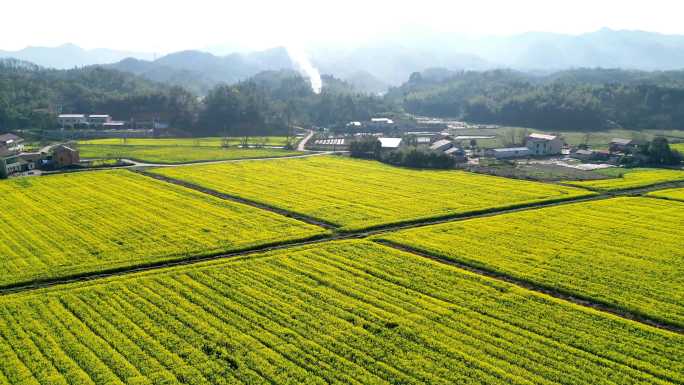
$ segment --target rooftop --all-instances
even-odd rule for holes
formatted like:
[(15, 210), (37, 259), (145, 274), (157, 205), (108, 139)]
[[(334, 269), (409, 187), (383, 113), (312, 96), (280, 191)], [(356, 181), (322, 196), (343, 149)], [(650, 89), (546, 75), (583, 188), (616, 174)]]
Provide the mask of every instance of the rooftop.
[(5, 143), (20, 142), (24, 140), (22, 138), (10, 133), (6, 133), (8, 134), (4, 134), (0, 135), (0, 143)]
[(85, 115), (83, 114), (61, 114), (57, 117), (62, 118), (85, 118)]
[(397, 148), (401, 145), (402, 138), (379, 138), (380, 143), (382, 148)]
[(448, 155), (455, 154), (465, 154), (464, 150), (458, 147), (453, 147), (445, 151), (443, 152)]
[(16, 152), (8, 150), (7, 148), (1, 147), (0, 148), (0, 157), (7, 157), (16, 155)]
[(443, 139), (441, 140), (434, 142), (431, 147), (433, 149), (436, 149), (445, 145), (447, 145), (453, 143), (449, 140)]
[(371, 122), (377, 123), (381, 123), (392, 124), (394, 123), (393, 120), (392, 120), (388, 118), (373, 118), (372, 117)]
[(557, 139), (557, 136), (544, 134), (533, 133), (528, 136), (528, 139), (544, 140), (548, 140), (549, 141)]
[(514, 147), (510, 148), (496, 148), (492, 150), (495, 152), (512, 152), (529, 151), (529, 148), (527, 147)]
[(611, 144), (612, 144), (628, 145), (632, 143), (632, 140), (630, 139), (614, 138), (611, 140)]

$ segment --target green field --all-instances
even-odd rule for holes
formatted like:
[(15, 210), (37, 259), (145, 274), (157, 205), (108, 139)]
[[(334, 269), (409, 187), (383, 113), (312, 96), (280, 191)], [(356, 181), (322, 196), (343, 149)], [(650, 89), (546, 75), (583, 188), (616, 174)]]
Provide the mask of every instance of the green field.
[(671, 189), (655, 191), (648, 194), (648, 196), (652, 196), (656, 197), (663, 198), (680, 201), (684, 202), (684, 188), (679, 188), (677, 189)]
[(207, 161), (277, 157), (299, 155), (299, 152), (273, 148), (239, 148), (233, 147), (225, 148), (208, 146), (196, 147), (176, 145), (169, 146), (157, 145), (146, 146), (140, 145), (89, 145), (83, 144), (78, 146), (81, 158), (88, 159), (96, 158), (101, 159), (130, 159), (144, 162), (166, 164), (174, 164)]
[(613, 199), (567, 205), (438, 225), (381, 235), (380, 238), (471, 265), (498, 272), (567, 293), (605, 303), (659, 320), (684, 327), (684, 207), (684, 203), (644, 198), (617, 198)]
[(684, 181), (684, 170), (656, 169), (609, 169), (600, 171), (603, 173), (620, 173), (618, 174), (606, 174), (610, 176), (617, 176), (613, 179), (609, 179), (585, 181), (568, 181), (564, 184), (585, 188), (596, 191), (610, 191), (639, 188), (670, 182)]
[(671, 148), (684, 154), (684, 143), (676, 143), (671, 145)]
[(684, 382), (684, 336), (631, 322), (365, 241), (330, 243), (285, 251), (73, 285), (26, 294), (8, 295), (0, 300), (0, 383), (17, 384), (206, 384), (463, 384), (576, 384), (580, 383), (661, 384)]
[(539, 202), (568, 199), (590, 194), (583, 190), (556, 185), (508, 179), (458, 171), (415, 170), (390, 166), (377, 162), (333, 156), (310, 157), (312, 158), (180, 167), (152, 170), (158, 174), (187, 181), (212, 189), (267, 204), (326, 221), (338, 225), (344, 230), (356, 230), (394, 223), (530, 204)]
[(322, 229), (248, 206), (223, 200), (187, 189), (157, 181), (128, 171), (103, 171), (78, 173), (0, 181), (0, 262), (0, 286), (36, 280), (57, 278), (85, 273), (247, 248), (290, 240), (307, 238), (322, 233)]
[[(124, 145), (147, 146), (179, 146), (202, 147), (210, 147), (237, 146), (244, 143), (246, 137), (204, 137), (200, 138), (115, 138), (82, 140), (77, 144), (103, 145)], [(287, 137), (281, 136), (271, 136), (267, 137), (247, 137), (246, 140), (248, 145), (285, 146), (288, 142)]]

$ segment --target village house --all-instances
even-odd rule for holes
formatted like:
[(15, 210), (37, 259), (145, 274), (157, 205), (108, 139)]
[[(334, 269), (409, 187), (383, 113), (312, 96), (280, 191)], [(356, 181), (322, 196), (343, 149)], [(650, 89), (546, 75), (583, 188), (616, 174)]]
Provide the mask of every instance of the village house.
[(499, 148), (487, 150), (486, 155), (490, 157), (493, 157), (497, 159), (510, 159), (515, 158), (526, 157), (530, 155), (530, 150), (526, 147), (515, 147), (513, 148)]
[(430, 147), (431, 150), (440, 151), (444, 152), (445, 151), (454, 147), (454, 143), (451, 141), (447, 139), (442, 139), (433, 143)]
[(24, 147), (23, 142), (24, 144), (24, 140), (16, 135), (9, 133), (6, 134), (0, 135), (0, 148), (3, 148), (9, 151), (23, 151)]
[(24, 154), (19, 154), (14, 151), (10, 151), (4, 148), (0, 148), (0, 178), (6, 178), (11, 175), (18, 173), (25, 172), (33, 170), (36, 166), (35, 162), (22, 156)]
[(551, 135), (532, 133), (526, 139), (526, 146), (529, 150), (530, 155), (539, 156), (557, 155), (561, 154), (563, 146), (563, 141), (559, 136)]
[(443, 152), (447, 155), (454, 159), (455, 162), (459, 163), (463, 163), (467, 161), (468, 159), (465, 152), (462, 148), (457, 147), (453, 147)]
[(599, 151), (587, 149), (578, 149), (570, 154), (573, 158), (584, 161), (596, 161), (601, 160), (601, 161), (609, 159), (609, 153), (603, 151)]
[(390, 151), (398, 149), (401, 146), (402, 142), (402, 138), (389, 138), (383, 137), (378, 139), (380, 142), (382, 151)]
[(73, 128), (83, 126), (87, 126), (88, 122), (86, 115), (82, 114), (59, 114), (57, 120), (58, 124), (62, 127), (66, 127)]
[(385, 131), (391, 129), (395, 127), (394, 120), (387, 118), (372, 118), (370, 121), (365, 123), (365, 128), (366, 128), (372, 131)]
[(56, 168), (61, 168), (75, 165), (80, 162), (80, 157), (78, 151), (69, 147), (65, 145), (58, 145), (52, 149), (52, 162)]
[(111, 116), (102, 114), (100, 115), (94, 114), (96, 115), (90, 115), (87, 117), (87, 121), (90, 126), (97, 127), (101, 127), (106, 124), (111, 122), (112, 120)]
[(631, 139), (613, 138), (609, 145), (609, 149), (610, 153), (628, 153), (636, 151), (639, 147), (647, 144), (644, 141)]

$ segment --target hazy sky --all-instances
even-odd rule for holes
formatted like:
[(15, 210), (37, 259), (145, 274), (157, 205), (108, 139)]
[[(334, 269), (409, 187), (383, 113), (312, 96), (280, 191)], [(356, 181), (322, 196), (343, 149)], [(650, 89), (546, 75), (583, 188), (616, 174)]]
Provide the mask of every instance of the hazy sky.
[(304, 1), (290, 0), (246, 0), (242, 1), (178, 0), (155, 1), (143, 0), (4, 0), (0, 17), (0, 49), (19, 49), (29, 45), (53, 46), (69, 42), (88, 48), (102, 47), (162, 53), (179, 50), (225, 44), (239, 48), (257, 49), (286, 44), (305, 45), (322, 42), (355, 44), (372, 38), (397, 32), (423, 29), (475, 35), (506, 35), (532, 31), (542, 31), (577, 34), (605, 27), (617, 29), (637, 29), (673, 34), (684, 34), (684, 0), (476, 0), (470, 1), (448, 0), (333, 0)]

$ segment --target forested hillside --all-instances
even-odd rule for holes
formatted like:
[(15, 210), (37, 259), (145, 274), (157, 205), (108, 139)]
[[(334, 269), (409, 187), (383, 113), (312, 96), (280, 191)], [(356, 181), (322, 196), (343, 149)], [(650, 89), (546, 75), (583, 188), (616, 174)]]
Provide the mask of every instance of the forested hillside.
[(314, 94), (308, 81), (293, 71), (275, 71), (263, 72), (245, 81), (232, 85), (217, 85), (203, 99), (182, 87), (153, 82), (134, 75), (99, 67), (91, 67), (69, 70), (52, 70), (15, 60), (0, 61), (0, 132), (19, 129), (45, 129), (56, 128), (56, 114), (61, 113), (107, 113), (119, 120), (148, 120), (152, 118), (171, 123), (172, 128), (189, 134), (216, 135), (259, 135), (285, 133), (289, 124), (306, 124), (325, 125), (354, 120), (364, 120), (377, 113), (395, 109), (383, 99), (356, 93), (350, 84), (330, 76), (323, 76), (324, 85), (322, 94)]
[(56, 127), (55, 116), (59, 113), (107, 113), (121, 119), (145, 115), (149, 115), (167, 120), (177, 125), (183, 125), (191, 122), (193, 112), (196, 108), (196, 97), (181, 88), (164, 86), (129, 74), (97, 67), (69, 70), (49, 70), (29, 63), (13, 60), (2, 60), (0, 64), (0, 131), (27, 128), (47, 129)]
[(390, 91), (388, 97), (393, 100), (400, 101), (408, 112), (423, 115), (461, 118), (468, 121), (551, 129), (574, 129), (587, 130), (619, 126), (630, 129), (684, 129), (684, 71), (654, 72), (585, 69), (561, 72), (545, 76), (530, 75), (520, 72), (500, 70), (481, 72), (459, 72), (435, 71), (413, 74), (407, 83)]

